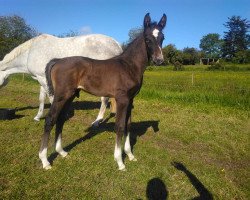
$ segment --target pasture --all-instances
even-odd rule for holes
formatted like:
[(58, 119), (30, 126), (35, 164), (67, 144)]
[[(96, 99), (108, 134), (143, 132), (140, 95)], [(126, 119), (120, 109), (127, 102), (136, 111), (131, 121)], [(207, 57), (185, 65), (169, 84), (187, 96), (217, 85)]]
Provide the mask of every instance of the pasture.
[(64, 127), (63, 134), (63, 147), (70, 155), (63, 159), (54, 152), (54, 134), (52, 134), (49, 146), (50, 160), (53, 164), (51, 170), (47, 171), (43, 170), (38, 155), (41, 137), (43, 132), (44, 120), (36, 122), (32, 119), (36, 114), (38, 106), (37, 98), (40, 85), (28, 76), (18, 75), (11, 76), (9, 83), (6, 87), (0, 89), (0, 107), (17, 108), (16, 118), (12, 120), (0, 121), (0, 199), (147, 199), (153, 195), (164, 196), (168, 199), (191, 199), (199, 197), (203, 199), (247, 199), (250, 195), (250, 168), (249, 142), (250, 122), (250, 71), (206, 71), (202, 67), (193, 66), (184, 71), (171, 71), (169, 67), (149, 68), (144, 74), (144, 83), (140, 92), (134, 101), (134, 108), (132, 112), (132, 141), (133, 151), (138, 161), (132, 162), (124, 155), (127, 172), (118, 171), (113, 155), (115, 142), (114, 119), (107, 110), (106, 119), (99, 128), (90, 128), (91, 122), (95, 120), (100, 104), (99, 98), (81, 92), (79, 99), (75, 99), (69, 118)]

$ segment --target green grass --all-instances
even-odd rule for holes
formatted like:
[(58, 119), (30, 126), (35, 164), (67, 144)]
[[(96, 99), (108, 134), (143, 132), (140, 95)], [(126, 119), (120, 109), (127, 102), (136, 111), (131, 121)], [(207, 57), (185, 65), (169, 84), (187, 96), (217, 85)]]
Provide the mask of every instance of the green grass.
[[(207, 196), (212, 195), (214, 199), (247, 199), (250, 195), (249, 168), (250, 164), (249, 147), (249, 137), (250, 123), (249, 118), (250, 72), (212, 72), (204, 70), (189, 70), (177, 72), (160, 68), (145, 72), (144, 83), (141, 91), (134, 101), (132, 132), (134, 136), (133, 143), (135, 143), (133, 150), (139, 162), (129, 162), (127, 157), (125, 157), (126, 172), (117, 171), (117, 165), (113, 158), (113, 153), (115, 141), (115, 134), (113, 130), (114, 118), (110, 119), (99, 128), (89, 129), (91, 123), (97, 115), (99, 98), (82, 93), (79, 99), (76, 99), (74, 114), (65, 124), (63, 132), (63, 144), (69, 152), (69, 156), (64, 159), (58, 156), (54, 159), (52, 170), (44, 171), (38, 158), (38, 151), (43, 130), (44, 120), (37, 122), (32, 120), (37, 112), (39, 84), (26, 76), (22, 81), (22, 75), (12, 76), (8, 85), (0, 90), (0, 107), (16, 107), (20, 109), (15, 113), (20, 117), (9, 121), (0, 121), (0, 199), (147, 199), (147, 191), (159, 193), (162, 184), (168, 199), (190, 199), (200, 196), (199, 191)], [(53, 133), (50, 142), (49, 155), (53, 154), (54, 150), (53, 145), (54, 135)], [(182, 163), (178, 169), (173, 166), (172, 162)], [(156, 187), (150, 185), (151, 180), (158, 180)], [(108, 118), (109, 111), (105, 114)]]
[(146, 99), (156, 99), (161, 101), (177, 103), (176, 102), (187, 104), (196, 104), (213, 105), (222, 106), (235, 107), (243, 109), (250, 109), (250, 72), (221, 72), (199, 71), (179, 71), (181, 72), (169, 71), (164, 73), (164, 75), (162, 71), (146, 71), (144, 79), (144, 86), (139, 96)]
[[(217, 71), (229, 71), (236, 72), (234, 71), (243, 72), (250, 71), (250, 64), (240, 64), (231, 63), (221, 62), (222, 68), (219, 70), (214, 70)], [(199, 71), (209, 71), (209, 69), (210, 65), (201, 65), (198, 64), (194, 65), (183, 65), (184, 71), (194, 71), (192, 72)], [(147, 67), (147, 71), (173, 71), (173, 68), (175, 68), (171, 65), (167, 65), (169, 66), (151, 66)]]

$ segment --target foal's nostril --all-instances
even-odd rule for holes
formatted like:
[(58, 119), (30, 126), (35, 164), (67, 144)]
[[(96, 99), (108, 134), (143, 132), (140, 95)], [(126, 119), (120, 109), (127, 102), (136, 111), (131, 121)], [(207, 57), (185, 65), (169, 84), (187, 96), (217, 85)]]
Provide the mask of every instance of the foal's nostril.
[(164, 60), (161, 58), (157, 58), (153, 60), (156, 65), (158, 65), (162, 64)]

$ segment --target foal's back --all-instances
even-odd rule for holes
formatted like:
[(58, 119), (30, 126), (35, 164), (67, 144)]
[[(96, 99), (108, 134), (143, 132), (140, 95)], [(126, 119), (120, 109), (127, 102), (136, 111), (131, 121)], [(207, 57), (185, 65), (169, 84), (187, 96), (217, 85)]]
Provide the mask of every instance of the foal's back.
[(63, 58), (58, 60), (51, 70), (51, 74), (53, 86), (58, 93), (65, 92), (65, 89), (72, 93), (79, 89), (84, 90), (84, 91), (97, 96), (115, 97), (117, 92), (124, 89), (124, 92), (133, 88), (136, 83), (131, 76), (131, 71), (125, 61), (119, 57), (117, 57), (105, 60), (95, 60), (90, 58), (77, 56)]

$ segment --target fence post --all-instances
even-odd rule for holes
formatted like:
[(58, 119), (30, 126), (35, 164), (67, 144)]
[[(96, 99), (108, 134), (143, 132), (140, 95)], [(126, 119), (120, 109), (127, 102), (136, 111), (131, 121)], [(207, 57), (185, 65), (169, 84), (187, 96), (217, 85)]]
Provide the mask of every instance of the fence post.
[(194, 84), (194, 73), (192, 73), (192, 80), (191, 78), (192, 82), (192, 87)]

